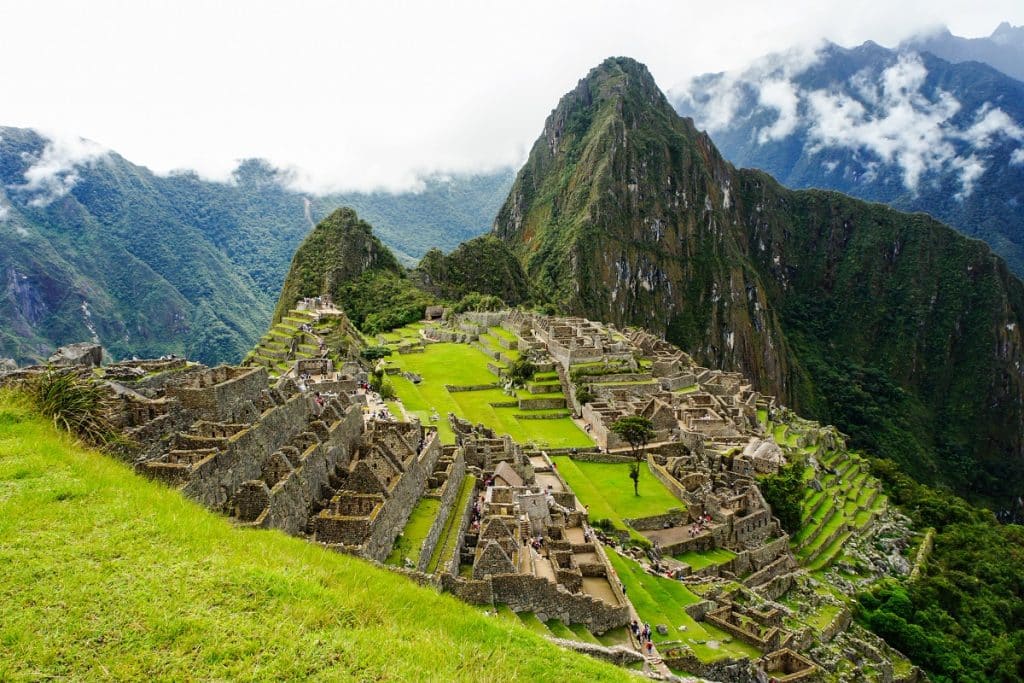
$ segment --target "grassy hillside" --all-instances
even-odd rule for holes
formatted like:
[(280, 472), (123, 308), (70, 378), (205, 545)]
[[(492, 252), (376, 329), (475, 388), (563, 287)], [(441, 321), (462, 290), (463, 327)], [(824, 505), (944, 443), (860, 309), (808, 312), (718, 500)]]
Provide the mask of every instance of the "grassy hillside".
[(306, 542), (272, 532), (240, 530), (161, 485), (140, 478), (118, 462), (74, 444), (8, 393), (0, 393), (0, 680), (66, 677), (77, 679), (287, 679), (310, 678), (378, 680), (539, 680), (555, 669), (563, 680), (625, 680), (626, 674), (607, 665), (557, 649), (520, 626), (482, 615), (472, 608), (351, 557), (326, 552)]

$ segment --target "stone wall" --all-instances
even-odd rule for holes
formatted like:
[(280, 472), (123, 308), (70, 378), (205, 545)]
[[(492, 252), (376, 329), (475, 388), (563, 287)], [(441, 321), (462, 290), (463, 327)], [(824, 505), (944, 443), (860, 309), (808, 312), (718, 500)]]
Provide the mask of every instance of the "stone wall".
[(636, 651), (622, 646), (606, 647), (601, 645), (557, 638), (547, 637), (550, 641), (564, 648), (599, 659), (610, 662), (618, 666), (626, 666), (644, 661), (643, 655)]
[(322, 490), (329, 485), (330, 478), (337, 469), (348, 465), (362, 429), (362, 412), (356, 408), (350, 408), (342, 419), (330, 426), (328, 438), (320, 443), (312, 445), (300, 456), (298, 463), (293, 463), (295, 469), (270, 490), (270, 500), (262, 526), (281, 529), (291, 534), (297, 534), (304, 530), (309, 520), (311, 509), (318, 499)]
[(637, 531), (645, 531), (666, 528), (684, 525), (689, 520), (689, 516), (688, 512), (682, 511), (676, 511), (648, 517), (633, 519), (625, 519), (624, 521)]
[(654, 476), (665, 485), (672, 494), (683, 504), (689, 499), (689, 495), (685, 488), (661, 465), (656, 462), (650, 452), (647, 456), (647, 461), (649, 469)]
[(303, 396), (297, 394), (282, 405), (268, 409), (251, 427), (237, 432), (228, 439), (227, 448), (191, 472), (182, 490), (184, 494), (209, 508), (229, 513), (227, 506), (231, 498), (244, 482), (260, 479), (268, 459), (276, 451), (287, 444), (292, 436), (304, 430), (311, 414), (308, 400)]
[(412, 511), (425, 489), (426, 483), (442, 451), (437, 431), (431, 431), (422, 451), (412, 462), (389, 494), (368, 538), (359, 554), (382, 562), (391, 551), (395, 540), (404, 527)]
[(169, 397), (178, 399), (183, 408), (194, 414), (197, 419), (225, 422), (241, 422), (255, 419), (258, 415), (255, 404), (260, 394), (268, 386), (268, 376), (265, 368), (237, 368), (221, 366), (193, 375), (186, 383), (168, 386), (166, 391)]
[(567, 403), (564, 397), (558, 398), (523, 398), (519, 400), (519, 408), (522, 410), (535, 410), (558, 409), (566, 408)]
[(466, 466), (462, 451), (456, 453), (455, 459), (451, 466), (448, 477), (443, 486), (440, 499), (441, 503), (433, 523), (423, 543), (417, 565), (417, 569), (421, 571), (426, 570), (440, 536), (450, 515), (459, 513), (453, 507), (459, 495), (466, 473)]
[(458, 514), (462, 516), (459, 521), (458, 531), (456, 536), (457, 542), (453, 550), (452, 558), (440, 558), (439, 567), (439, 571), (448, 574), (457, 576), (459, 572), (460, 559), (462, 548), (465, 542), (465, 536), (470, 524), (474, 503), (478, 489), (482, 484), (481, 480), (477, 479), (474, 490), (466, 504), (462, 510), (453, 510), (451, 514)]
[(507, 604), (514, 612), (529, 611), (536, 613), (541, 620), (556, 618), (567, 624), (583, 624), (593, 633), (599, 634), (629, 623), (629, 607), (624, 604), (614, 606), (585, 594), (569, 592), (546, 579), (524, 574), (504, 574), (490, 577), (494, 602)]

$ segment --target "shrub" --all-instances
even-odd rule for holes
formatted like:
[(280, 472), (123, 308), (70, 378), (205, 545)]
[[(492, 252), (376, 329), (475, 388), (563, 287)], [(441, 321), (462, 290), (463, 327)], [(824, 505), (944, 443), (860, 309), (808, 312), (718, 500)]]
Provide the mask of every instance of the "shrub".
[(117, 439), (117, 433), (108, 416), (109, 404), (109, 395), (105, 387), (94, 378), (71, 370), (48, 369), (26, 381), (24, 388), (38, 411), (51, 419), (56, 426), (69, 432), (94, 445), (109, 445)]
[(363, 349), (361, 353), (362, 357), (370, 361), (376, 361), (380, 359), (391, 355), (392, 351), (386, 346), (373, 346)]
[(380, 382), (378, 392), (383, 399), (391, 400), (395, 399), (397, 395), (391, 382), (385, 379)]
[(530, 381), (537, 372), (537, 366), (526, 358), (521, 358), (512, 362), (508, 368), (508, 375), (514, 384), (521, 386)]
[(581, 406), (584, 404), (589, 403), (596, 399), (596, 395), (591, 391), (589, 385), (581, 385), (577, 387), (575, 396), (577, 401)]
[(801, 523), (801, 502), (806, 487), (803, 481), (803, 463), (792, 463), (780, 469), (777, 474), (767, 476), (759, 482), (761, 490), (774, 515), (778, 518), (784, 530), (792, 534), (799, 530)]

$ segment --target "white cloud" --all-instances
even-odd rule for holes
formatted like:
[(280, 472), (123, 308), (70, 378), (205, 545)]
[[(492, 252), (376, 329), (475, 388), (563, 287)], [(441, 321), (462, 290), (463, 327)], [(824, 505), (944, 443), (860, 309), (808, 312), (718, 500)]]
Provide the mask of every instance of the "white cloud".
[(960, 110), (961, 104), (949, 93), (937, 91), (932, 101), (922, 91), (927, 72), (919, 57), (912, 55), (901, 55), (898, 61), (875, 78), (865, 73), (857, 75), (853, 81), (855, 89), (874, 106), (870, 109), (846, 93), (817, 90), (806, 94), (810, 112), (809, 133), (812, 151), (828, 146), (868, 150), (885, 163), (898, 165), (902, 172), (904, 185), (912, 191), (916, 191), (922, 175), (929, 171), (941, 169), (958, 156), (950, 138), (951, 126), (950, 119)]
[(1024, 164), (1024, 148), (1019, 148), (1011, 154), (1010, 163), (1013, 165), (1020, 165)]
[(5, 222), (9, 215), (9, 208), (1, 203), (0, 204), (0, 223)]
[(783, 139), (791, 134), (796, 128), (799, 122), (798, 110), (799, 100), (797, 89), (791, 81), (779, 79), (766, 82), (761, 86), (759, 94), (759, 104), (763, 107), (774, 109), (778, 112), (777, 118), (771, 126), (761, 129), (758, 133), (758, 142), (763, 144), (769, 141)]
[(607, 55), (629, 55), (647, 64), (664, 87), (696, 74), (739, 69), (760, 55), (828, 39), (848, 46), (870, 39), (891, 45), (930, 26), (947, 23), (957, 34), (986, 35), (1003, 19), (1024, 24), (1024, 4), (1017, 0), (923, 0), (828, 3), (801, 0), (773, 3), (727, 0), (702, 4), (663, 1), (580, 0), (498, 3), (452, 0), (443, 3), (307, 1), (296, 5), (268, 0), (150, 0), (144, 3), (119, 0), (4, 2), (0, 64), (4, 64), (2, 125), (42, 128), (88, 137), (157, 172), (191, 168), (207, 177), (228, 178), (238, 158), (263, 157), (282, 168), (293, 168), (305, 189), (404, 189), (431, 171), (467, 172), (520, 164), (557, 99)]
[(975, 154), (971, 154), (965, 158), (959, 157), (954, 160), (952, 164), (955, 169), (959, 170), (961, 190), (953, 196), (961, 202), (973, 192), (975, 183), (984, 173), (986, 169), (984, 164)]
[(41, 153), (37, 156), (26, 155), (26, 160), (31, 163), (24, 173), (24, 183), (8, 186), (13, 190), (30, 196), (28, 204), (35, 207), (44, 207), (67, 194), (79, 180), (77, 169), (82, 166), (90, 165), (110, 152), (94, 142), (77, 137), (56, 134), (49, 137)]
[(1000, 135), (1019, 141), (1024, 141), (1024, 129), (999, 107), (993, 107), (990, 103), (986, 103), (976, 112), (975, 122), (961, 136), (976, 149), (986, 149), (992, 145), (996, 137)]

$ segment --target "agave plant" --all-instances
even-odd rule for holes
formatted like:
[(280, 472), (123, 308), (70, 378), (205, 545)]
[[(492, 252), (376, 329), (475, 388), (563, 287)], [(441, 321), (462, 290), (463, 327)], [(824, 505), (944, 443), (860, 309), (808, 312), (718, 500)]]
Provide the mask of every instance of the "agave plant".
[(101, 383), (94, 378), (71, 370), (50, 367), (26, 382), (25, 388), (39, 411), (52, 419), (55, 425), (95, 445), (108, 445), (117, 439), (117, 433), (108, 417), (109, 395)]

